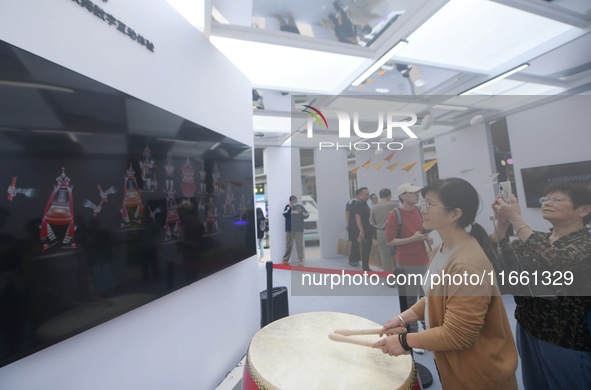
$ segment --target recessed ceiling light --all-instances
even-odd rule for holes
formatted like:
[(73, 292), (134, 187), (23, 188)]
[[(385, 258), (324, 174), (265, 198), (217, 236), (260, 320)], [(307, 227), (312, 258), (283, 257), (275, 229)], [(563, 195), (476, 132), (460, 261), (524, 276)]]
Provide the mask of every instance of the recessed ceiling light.
[(530, 66), (528, 63), (521, 65), (491, 79), (472, 88), (464, 92), (460, 93), (460, 95), (467, 95), (475, 92), (497, 82), (506, 78)]
[(343, 85), (343, 80), (347, 79), (369, 60), (365, 57), (327, 52), (238, 39), (211, 35), (210, 41), (215, 46), (248, 77), (255, 88), (263, 88), (284, 91), (324, 94), (339, 93)]

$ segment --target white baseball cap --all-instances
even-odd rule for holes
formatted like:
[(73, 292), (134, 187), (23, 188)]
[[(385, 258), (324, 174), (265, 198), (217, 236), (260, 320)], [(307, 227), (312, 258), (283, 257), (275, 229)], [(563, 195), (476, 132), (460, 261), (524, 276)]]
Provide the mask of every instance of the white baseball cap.
[(417, 192), (421, 190), (421, 187), (416, 186), (410, 183), (404, 183), (398, 187), (396, 191), (396, 195), (399, 196), (405, 193), (410, 192), (408, 193), (413, 193)]

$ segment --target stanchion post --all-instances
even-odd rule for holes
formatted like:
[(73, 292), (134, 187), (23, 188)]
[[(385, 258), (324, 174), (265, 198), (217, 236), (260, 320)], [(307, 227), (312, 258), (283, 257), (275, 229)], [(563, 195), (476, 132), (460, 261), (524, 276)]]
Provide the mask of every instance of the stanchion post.
[[(433, 377), (431, 373), (428, 368), (418, 362), (414, 361), (417, 373), (418, 379), (420, 382), (421, 388), (427, 388), (431, 386), (433, 382)], [(406, 296), (407, 290), (406, 288), (400, 288), (402, 286), (399, 286), (399, 298), (400, 311), (401, 313), (409, 309), (407, 300)], [(405, 274), (405, 270), (397, 270), (396, 273), (399, 274)], [(413, 350), (411, 349), (410, 353), (414, 360)], [(407, 325), (407, 331), (410, 332), (410, 325)], [(407, 277), (403, 279), (408, 280)]]
[(267, 296), (267, 308), (266, 315), (267, 313), (266, 320), (266, 325), (272, 322), (274, 317), (273, 314), (273, 262), (271, 261), (266, 262), (266, 266)]

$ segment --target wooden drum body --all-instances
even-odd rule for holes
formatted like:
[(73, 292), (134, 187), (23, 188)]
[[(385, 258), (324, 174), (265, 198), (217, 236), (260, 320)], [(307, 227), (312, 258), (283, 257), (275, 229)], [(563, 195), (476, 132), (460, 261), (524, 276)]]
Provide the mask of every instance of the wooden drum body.
[[(242, 388), (246, 390), (267, 389), (307, 389), (337, 390), (350, 389), (369, 389), (373, 390), (386, 389), (412, 389), (415, 384), (415, 368), (411, 355), (403, 355), (394, 357), (383, 354), (381, 350), (352, 344), (331, 341), (327, 336), (337, 329), (359, 329), (380, 328), (381, 325), (361, 317), (343, 313), (325, 312), (312, 312), (285, 317), (266, 326), (255, 335), (249, 347), (246, 361)], [(379, 340), (379, 335), (365, 335), (361, 336), (349, 336), (359, 339), (373, 341)]]

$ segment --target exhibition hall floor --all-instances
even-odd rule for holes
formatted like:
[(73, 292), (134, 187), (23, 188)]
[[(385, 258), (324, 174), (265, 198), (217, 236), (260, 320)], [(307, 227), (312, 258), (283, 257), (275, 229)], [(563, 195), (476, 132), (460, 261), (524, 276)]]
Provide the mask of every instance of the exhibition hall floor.
[[(275, 269), (273, 273), (273, 287), (284, 286), (288, 288), (289, 313), (292, 315), (307, 312), (320, 312), (324, 311), (348, 313), (368, 319), (377, 323), (382, 324), (399, 312), (399, 302), (397, 289), (379, 285), (373, 287), (373, 294), (363, 290), (360, 295), (350, 296), (309, 296), (293, 295), (292, 290), (292, 277), (299, 275), (286, 270), (279, 270)], [(312, 267), (351, 270), (359, 270), (359, 268), (349, 266), (347, 258), (343, 257), (326, 259), (320, 258), (320, 246), (307, 244), (305, 251), (305, 267)], [(414, 354), (415, 361), (428, 368), (433, 376), (433, 383), (428, 389), (441, 389), (441, 385), (437, 376), (432, 353), (426, 350), (424, 354)], [(510, 322), (515, 330), (514, 309), (515, 305), (512, 297), (505, 296), (504, 300)], [(259, 263), (259, 284), (261, 292), (266, 289), (266, 271), (265, 262)], [(268, 261), (272, 259), (275, 263), (280, 263), (283, 250), (274, 253), (266, 248), (263, 260)], [(519, 366), (517, 372), (519, 387), (523, 389)], [(297, 262), (294, 249), (291, 265), (296, 266)], [(376, 267), (375, 271), (382, 271)]]

